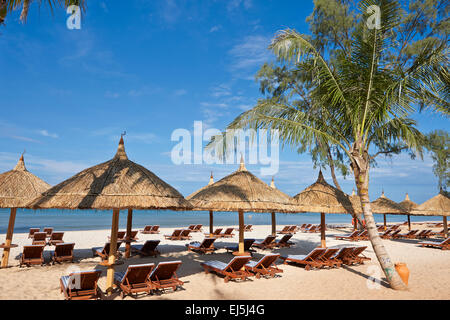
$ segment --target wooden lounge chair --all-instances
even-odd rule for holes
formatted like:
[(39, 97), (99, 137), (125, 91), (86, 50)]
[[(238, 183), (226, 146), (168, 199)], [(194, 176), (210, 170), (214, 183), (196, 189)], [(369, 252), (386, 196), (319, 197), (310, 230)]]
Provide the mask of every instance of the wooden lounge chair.
[(214, 260), (201, 263), (201, 265), (204, 269), (205, 273), (214, 272), (219, 275), (225, 276), (224, 281), (226, 283), (231, 279), (235, 279), (233, 280), (239, 279), (243, 281), (249, 277), (253, 275), (243, 267), (251, 260), (251, 256), (235, 256), (228, 264), (223, 262)]
[[(93, 255), (94, 257), (97, 256), (101, 257), (102, 260), (107, 260), (109, 256), (110, 246), (110, 242), (106, 242), (103, 248), (92, 248)], [(120, 247), (122, 243), (122, 241), (118, 241), (117, 243), (117, 247), (116, 256), (118, 259), (121, 255), (120, 251), (118, 250)]]
[(413, 239), (415, 235), (420, 231), (418, 230), (412, 230), (410, 231), (405, 234), (398, 234), (394, 236), (394, 239), (398, 239), (402, 238), (409, 239)]
[(340, 267), (342, 263), (342, 262), (334, 258), (338, 252), (340, 250), (336, 248), (327, 248), (325, 252), (318, 258), (323, 262), (324, 266), (331, 267)]
[(43, 229), (43, 233), (44, 231), (47, 235), (47, 237), (50, 237), (53, 232), (54, 228), (52, 227), (46, 227)]
[(244, 225), (244, 232), (249, 232), (253, 231), (253, 225), (249, 224), (250, 225)]
[(286, 226), (281, 230), (277, 231), (278, 234), (285, 234), (289, 233), (290, 227), (292, 226)]
[(363, 250), (364, 252), (366, 248), (367, 250), (367, 246), (361, 246), (359, 247), (354, 247), (352, 251), (349, 251), (349, 256), (348, 260), (350, 261), (351, 260), (353, 264), (364, 264), (364, 261), (369, 261), (372, 259), (363, 255)]
[[(132, 230), (130, 234), (130, 240), (133, 241), (138, 241), (139, 239), (137, 238), (138, 230)], [(126, 239), (126, 235), (125, 233), (125, 237)]]
[(176, 231), (175, 229), (171, 235), (164, 235), (165, 239), (170, 240), (181, 240), (181, 234), (183, 230), (181, 229), (176, 229)]
[(116, 272), (114, 275), (114, 279), (116, 284), (121, 290), (121, 298), (123, 299), (126, 295), (130, 295), (145, 292), (149, 295), (155, 288), (150, 280), (149, 276), (155, 266), (154, 262), (149, 264), (133, 265), (129, 265), (126, 271), (122, 272)]
[(152, 227), (151, 234), (159, 234), (159, 228), (160, 226), (158, 225), (156, 225)]
[(45, 232), (35, 232), (33, 236), (32, 244), (35, 245), (46, 245), (47, 243), (47, 233)]
[(178, 270), (182, 263), (181, 261), (173, 261), (169, 262), (160, 262), (156, 268), (152, 271), (150, 275), (150, 279), (152, 284), (156, 290), (163, 290), (168, 288), (172, 288), (175, 292), (180, 285), (181, 287), (184, 283), (177, 277), (176, 271)]
[(151, 234), (151, 231), (153, 226), (149, 225), (148, 225), (146, 226), (145, 226), (143, 230), (139, 231), (143, 234)]
[[(255, 239), (244, 239), (244, 251), (247, 252), (255, 251), (256, 250), (252, 250), (251, 247), (255, 241)], [(239, 247), (237, 246), (227, 246), (224, 248), (228, 251), (226, 252), (234, 252), (239, 250)]]
[(59, 244), (55, 244), (55, 249), (52, 255), (52, 258), (53, 264), (58, 263), (64, 262), (66, 261), (73, 262), (73, 252), (75, 244), (76, 243), (61, 243)]
[(324, 262), (320, 260), (320, 256), (321, 256), (325, 253), (326, 249), (327, 248), (316, 248), (306, 255), (293, 255), (281, 256), (280, 259), (284, 260), (285, 265), (286, 264), (290, 262), (293, 263), (303, 265), (307, 271), (311, 269), (312, 268), (321, 268), (325, 265)]
[(335, 236), (335, 239), (338, 240), (349, 240), (354, 241), (359, 233), (361, 232), (357, 230), (356, 230), (351, 233), (352, 234), (346, 235)]
[(219, 228), (215, 229), (215, 230), (212, 235), (209, 233), (203, 233), (206, 235), (204, 236), (220, 237), (220, 235), (223, 229), (222, 228)]
[(283, 270), (277, 267), (275, 263), (280, 256), (279, 254), (269, 254), (264, 256), (258, 261), (250, 261), (245, 265), (245, 269), (255, 274), (255, 275), (258, 280), (261, 276), (274, 278), (278, 272), (282, 274)]
[(24, 265), (28, 266), (35, 265), (42, 265), (44, 264), (44, 260), (43, 253), (45, 245), (27, 245), (29, 246), (25, 246), (24, 245), (22, 254), (20, 258), (20, 262), (19, 266), (21, 267)]
[(193, 228), (192, 232), (202, 232), (202, 229), (203, 225), (201, 224), (197, 224), (199, 225), (196, 225), (194, 229)]
[(226, 238), (230, 238), (234, 237), (233, 230), (234, 232), (234, 228), (227, 228), (224, 232), (219, 234), (220, 237)]
[(262, 249), (268, 249), (272, 248), (272, 243), (275, 239), (277, 237), (270, 235), (263, 239), (265, 240), (259, 242), (255, 242), (253, 243), (253, 247), (256, 247)]
[(285, 247), (291, 247), (294, 243), (289, 241), (292, 237), (294, 235), (290, 234), (285, 234), (281, 239), (277, 241), (273, 241), (270, 245), (272, 247), (276, 247), (280, 248)]
[(360, 241), (369, 240), (368, 233), (367, 229), (362, 231), (356, 236), (356, 241)]
[(343, 264), (348, 264), (351, 258), (351, 253), (353, 252), (353, 248), (355, 247), (343, 247), (337, 252), (335, 256), (331, 257), (330, 259), (334, 261), (338, 264), (338, 268), (339, 267)]
[(196, 225), (194, 224), (195, 225), (190, 225), (185, 229), (188, 229), (192, 231), (195, 229)]
[(214, 243), (216, 239), (217, 238), (213, 237), (211, 238), (204, 238), (204, 239), (201, 243), (199, 242), (190, 242), (192, 243), (186, 245), (189, 252), (190, 251), (194, 251), (206, 254), (206, 253), (215, 251)]
[(311, 233), (315, 233), (320, 232), (320, 227), (315, 225), (312, 226), (308, 229), (305, 230), (306, 232)]
[(302, 232), (306, 232), (306, 230), (307, 230), (313, 225), (311, 224), (304, 224), (304, 226), (303, 224), (301, 228), (300, 228)]
[(393, 231), (392, 229), (388, 229), (381, 234), (380, 235), (381, 238), (384, 239), (389, 239), (391, 234)]
[(28, 238), (33, 238), (34, 234), (34, 233), (39, 232), (40, 232), (40, 228), (31, 228), (30, 227), (29, 232)]
[(191, 230), (187, 229), (186, 229), (182, 230), (182, 231), (180, 235), (180, 240), (188, 240), (192, 239), (192, 238), (191, 234), (190, 236)]
[(429, 238), (432, 234), (432, 230), (428, 230), (430, 229), (426, 230), (423, 230), (423, 232), (421, 232), (414, 237), (414, 239), (424, 239)]
[[(124, 241), (125, 239), (126, 231), (118, 231), (117, 236), (117, 241)], [(111, 239), (110, 235), (109, 237), (108, 235), (108, 241), (112, 240)]]
[(440, 248), (443, 250), (450, 250), (450, 237), (449, 237), (444, 240), (440, 242), (430, 241), (426, 241), (417, 243), (423, 247), (431, 247)]
[(53, 232), (48, 242), (49, 245), (54, 245), (62, 243), (64, 243), (63, 239), (64, 233), (65, 232)]
[(131, 246), (131, 251), (136, 254), (138, 254), (142, 256), (153, 256), (155, 257), (161, 253), (156, 249), (158, 245), (160, 242), (160, 240), (148, 240), (143, 244), (145, 245), (135, 245)]
[(65, 299), (68, 300), (79, 300), (98, 299), (101, 294), (100, 290), (97, 285), (98, 280), (101, 274), (101, 270), (94, 270), (92, 271), (88, 271), (74, 272), (66, 276), (62, 276), (60, 279), (60, 287), (61, 293), (64, 293)]

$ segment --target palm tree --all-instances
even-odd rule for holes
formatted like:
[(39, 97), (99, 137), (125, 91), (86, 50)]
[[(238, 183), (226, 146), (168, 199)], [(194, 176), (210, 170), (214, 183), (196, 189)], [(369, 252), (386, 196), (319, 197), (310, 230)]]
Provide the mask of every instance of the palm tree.
[[(407, 288), (398, 275), (377, 231), (370, 204), (369, 193), (369, 177), (370, 165), (378, 155), (396, 153), (406, 149), (421, 153), (424, 137), (416, 128), (416, 122), (408, 117), (418, 108), (425, 106), (449, 114), (448, 83), (448, 48), (445, 39), (426, 39), (409, 65), (401, 61), (393, 64), (391, 58), (398, 48), (395, 36), (395, 30), (399, 25), (401, 9), (397, 1), (382, 0), (376, 1), (367, 0), (359, 3), (363, 18), (354, 29), (351, 50), (348, 54), (337, 54), (331, 63), (307, 37), (289, 29), (279, 32), (269, 46), (281, 63), (294, 64), (300, 68), (305, 65), (314, 66), (309, 70), (313, 74), (310, 94), (313, 105), (306, 110), (281, 99), (268, 99), (260, 101), (254, 108), (242, 114), (230, 124), (229, 128), (248, 127), (256, 129), (278, 129), (282, 142), (296, 147), (305, 141), (321, 140), (337, 146), (348, 158), (362, 206), (366, 226), (373, 249), (391, 288), (401, 290)], [(381, 28), (368, 29), (365, 22), (368, 17), (366, 8), (376, 4), (381, 10)]]
[[(21, 12), (20, 19), (22, 23), (26, 23), (27, 18), (30, 6), (33, 0), (0, 0), (0, 25), (3, 23), (8, 13), (14, 10), (21, 8)], [(69, 7), (71, 5), (76, 5), (80, 6), (81, 10), (85, 12), (86, 4), (86, 0), (48, 0), (44, 1), (42, 0), (38, 0), (39, 7), (43, 3), (41, 2), (45, 2), (52, 11), (53, 13), (53, 8), (57, 6), (57, 5), (62, 6), (65, 8)]]

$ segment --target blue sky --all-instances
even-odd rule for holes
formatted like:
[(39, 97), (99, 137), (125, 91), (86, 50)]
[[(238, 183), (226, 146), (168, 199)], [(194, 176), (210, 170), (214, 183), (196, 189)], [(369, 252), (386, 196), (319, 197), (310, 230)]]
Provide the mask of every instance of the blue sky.
[[(0, 171), (11, 170), (24, 149), (28, 169), (51, 184), (56, 184), (85, 168), (110, 159), (114, 155), (121, 132), (126, 131), (126, 148), (130, 159), (147, 167), (187, 196), (208, 182), (211, 170), (217, 180), (236, 169), (236, 165), (173, 165), (169, 153), (176, 143), (171, 141), (171, 133), (178, 128), (192, 129), (195, 120), (202, 121), (208, 127), (222, 129), (238, 114), (252, 106), (260, 96), (254, 74), (263, 63), (274, 58), (266, 48), (276, 32), (288, 27), (307, 34), (305, 19), (312, 11), (312, 1), (287, 1), (223, 0), (198, 1), (178, 0), (131, 0), (127, 1), (89, 1), (88, 10), (82, 21), (81, 30), (67, 30), (65, 10), (60, 9), (52, 16), (48, 9), (33, 5), (26, 25), (19, 24), (19, 12), (10, 15), (0, 31), (0, 94), (1, 98), (0, 133)], [(424, 160), (410, 160), (405, 154), (388, 161), (380, 159), (379, 164), (371, 173), (371, 198), (376, 199), (384, 188), (388, 197), (400, 202), (407, 190), (414, 201), (422, 202), (437, 193), (437, 180), (432, 173), (432, 163), (428, 155)], [(280, 171), (275, 177), (277, 187), (293, 196), (316, 180), (317, 174), (308, 155), (299, 155), (287, 149), (280, 152)], [(423, 132), (448, 128), (448, 121), (435, 114), (421, 114), (416, 117)], [(353, 185), (352, 178), (340, 181), (345, 191), (351, 192)], [(259, 166), (247, 166), (259, 176)], [(268, 183), (271, 177), (260, 177)], [(328, 171), (324, 176), (330, 180)]]

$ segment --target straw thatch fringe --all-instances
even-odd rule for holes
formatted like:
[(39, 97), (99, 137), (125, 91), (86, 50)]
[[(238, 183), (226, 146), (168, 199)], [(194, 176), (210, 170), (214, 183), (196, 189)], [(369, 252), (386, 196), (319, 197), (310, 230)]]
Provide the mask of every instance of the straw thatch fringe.
[(285, 212), (283, 213), (296, 212), (292, 204), (292, 198), (278, 189), (274, 189), (246, 170), (242, 160), (238, 170), (213, 184), (202, 188), (188, 197), (187, 198), (194, 207), (194, 210), (203, 211), (235, 211), (242, 210), (246, 212)]
[(408, 213), (412, 211), (412, 210), (417, 208), (418, 206), (418, 204), (410, 200), (408, 193), (407, 192), (405, 198), (401, 203), (400, 201), (400, 205), (406, 209)]
[(50, 208), (65, 209), (98, 209), (102, 210), (121, 209), (155, 209), (188, 210), (192, 207), (179, 192), (147, 169), (129, 160), (125, 152), (124, 143), (121, 137), (117, 153), (113, 159), (85, 170), (48, 190), (40, 197), (30, 202), (26, 207), (34, 209)]
[(326, 182), (321, 171), (316, 182), (295, 196), (294, 195), (294, 200), (299, 211), (309, 212), (326, 213), (336, 214), (341, 213), (349, 213), (353, 214), (357, 210), (354, 206), (348, 195), (336, 188)]
[(19, 208), (27, 204), (32, 199), (38, 196), (43, 192), (49, 189), (50, 185), (45, 182), (28, 171), (25, 166), (23, 155), (22, 155), (14, 169), (10, 171), (0, 174), (0, 208)]
[(378, 214), (398, 214), (403, 215), (408, 213), (407, 209), (401, 205), (388, 198), (384, 195), (383, 191), (382, 194), (379, 198), (372, 202), (371, 203), (372, 212)]
[(411, 211), (411, 215), (435, 216), (449, 216), (450, 212), (450, 198), (445, 195), (441, 191), (441, 193), (418, 206), (417, 208)]

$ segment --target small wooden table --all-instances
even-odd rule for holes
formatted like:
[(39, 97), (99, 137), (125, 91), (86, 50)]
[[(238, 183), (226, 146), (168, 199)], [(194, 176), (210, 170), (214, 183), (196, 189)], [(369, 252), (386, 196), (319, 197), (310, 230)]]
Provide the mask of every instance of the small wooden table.
[(10, 244), (8, 247), (5, 243), (1, 243), (3, 244), (0, 244), (0, 248), (4, 249), (9, 248), (15, 248), (19, 246), (20, 245), (14, 244)]

